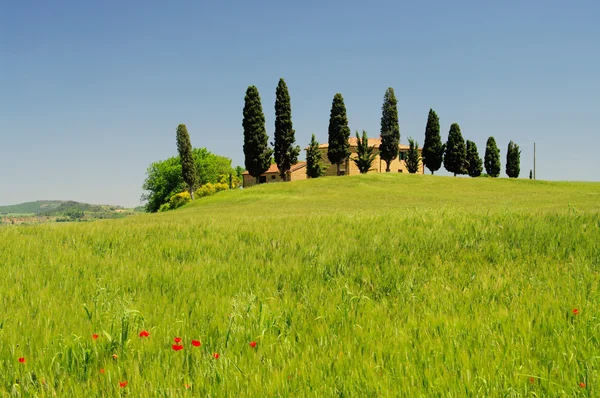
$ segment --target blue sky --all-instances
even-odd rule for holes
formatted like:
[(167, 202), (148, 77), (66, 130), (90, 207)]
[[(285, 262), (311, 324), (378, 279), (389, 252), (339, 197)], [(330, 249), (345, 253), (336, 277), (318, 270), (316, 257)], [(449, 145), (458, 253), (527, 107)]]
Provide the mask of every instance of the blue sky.
[(599, 181), (600, 53), (599, 2), (505, 1), (501, 2), (459, 1), (404, 2), (400, 1), (178, 1), (176, 5), (155, 1), (1, 1), (0, 5), (0, 205), (40, 199), (69, 199), (94, 203), (138, 205), (146, 169), (150, 163), (176, 154), (175, 131), (179, 123), (187, 124), (193, 145), (232, 158), (234, 165), (243, 165), (241, 121), (246, 86), (256, 85), (261, 93), (270, 138), (273, 132), (275, 88), (280, 77), (285, 78), (290, 91), (297, 142), (305, 148), (314, 132), (320, 142), (326, 141), (330, 105), (335, 92), (344, 94), (351, 131), (366, 129), (371, 137), (378, 136), (383, 94), (388, 86), (396, 90), (403, 144), (410, 135), (422, 143), (429, 107), (438, 111), (444, 141), (451, 123), (459, 122), (464, 138), (474, 140), (483, 154), (487, 137), (493, 134), (502, 150), (503, 172), (506, 146), (511, 139), (521, 145), (521, 177), (526, 177), (532, 165), (533, 142), (537, 142), (537, 175), (539, 179)]

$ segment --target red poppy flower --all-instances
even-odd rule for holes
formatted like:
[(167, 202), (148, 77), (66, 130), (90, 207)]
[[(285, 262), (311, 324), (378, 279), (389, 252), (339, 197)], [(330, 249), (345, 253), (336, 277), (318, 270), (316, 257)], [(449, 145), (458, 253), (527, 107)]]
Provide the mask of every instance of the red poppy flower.
[(577, 315), (579, 314), (579, 310), (576, 308), (575, 307), (572, 311), (573, 315)]
[(529, 380), (531, 384), (534, 384), (535, 381), (534, 377), (530, 377)]
[(213, 357), (216, 359), (220, 358), (219, 357), (219, 354), (217, 353), (213, 353)]
[(586, 388), (586, 384), (584, 382), (580, 382), (579, 385), (581, 388)]
[(197, 340), (192, 340), (192, 345), (196, 347), (200, 347), (201, 346), (201, 342)]
[(174, 339), (175, 343), (180, 343), (182, 339), (179, 337), (175, 337)]
[(249, 343), (250, 347), (255, 348), (257, 344), (255, 341), (253, 341)]
[(128, 382), (126, 381), (121, 381), (123, 382), (119, 382), (119, 387), (121, 388), (125, 388), (127, 386)]
[(105, 374), (105, 370), (104, 369), (100, 369), (99, 371), (101, 374)]
[(98, 334), (94, 333), (93, 335), (92, 333), (92, 339), (95, 340), (99, 337)]
[(189, 384), (184, 384), (184, 386), (187, 390), (188, 389), (191, 387)]
[(18, 361), (21, 363), (25, 363), (26, 361), (24, 357), (20, 357), (19, 359), (18, 357)]
[(176, 351), (182, 350), (184, 348), (183, 345), (174, 344), (173, 346), (172, 344), (172, 349)]
[(139, 337), (149, 337), (149, 332), (146, 330), (144, 330), (139, 333)]
[(115, 361), (118, 357), (118, 355), (117, 354), (113, 354), (112, 356), (114, 360), (115, 358)]

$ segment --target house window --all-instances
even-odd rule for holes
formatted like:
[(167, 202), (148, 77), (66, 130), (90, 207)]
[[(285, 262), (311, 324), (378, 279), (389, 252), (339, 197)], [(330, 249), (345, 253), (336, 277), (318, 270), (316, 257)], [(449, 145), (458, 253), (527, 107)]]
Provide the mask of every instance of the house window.
[(276, 178), (275, 174), (274, 176), (273, 174), (271, 177), (272, 180), (275, 180)]
[(400, 173), (403, 173), (403, 170), (402, 169), (398, 169), (399, 174)]
[(405, 152), (399, 152), (399, 160), (404, 161), (405, 159)]

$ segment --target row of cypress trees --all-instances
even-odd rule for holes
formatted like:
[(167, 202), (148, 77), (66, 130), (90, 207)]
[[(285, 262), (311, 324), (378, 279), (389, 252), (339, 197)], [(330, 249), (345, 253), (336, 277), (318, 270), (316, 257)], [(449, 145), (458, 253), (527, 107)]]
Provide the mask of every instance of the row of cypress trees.
[[(483, 163), (479, 156), (477, 146), (473, 141), (467, 140), (465, 145), (458, 123), (453, 123), (450, 128), (447, 142), (443, 145), (440, 135), (439, 117), (434, 110), (430, 108), (425, 134), (425, 140), (422, 153), (424, 165), (433, 173), (441, 168), (442, 162), (446, 170), (454, 174), (467, 174), (472, 177), (477, 177), (481, 175), (484, 165), (487, 174), (491, 177), (499, 177), (501, 168), (500, 159), (500, 152), (493, 136), (488, 138)], [(511, 140), (507, 150), (506, 173), (510, 178), (517, 178), (520, 173), (520, 151), (518, 146)]]

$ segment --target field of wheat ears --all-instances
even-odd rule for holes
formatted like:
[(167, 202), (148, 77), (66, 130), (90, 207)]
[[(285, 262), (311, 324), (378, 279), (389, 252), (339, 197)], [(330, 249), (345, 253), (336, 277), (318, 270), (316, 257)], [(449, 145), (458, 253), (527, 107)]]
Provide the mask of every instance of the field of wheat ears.
[(220, 193), (171, 212), (87, 223), (0, 227), (0, 396), (135, 396), (139, 397), (224, 396), (311, 396), (315, 397), (436, 396), (600, 396), (600, 184), (382, 174), (273, 184)]

